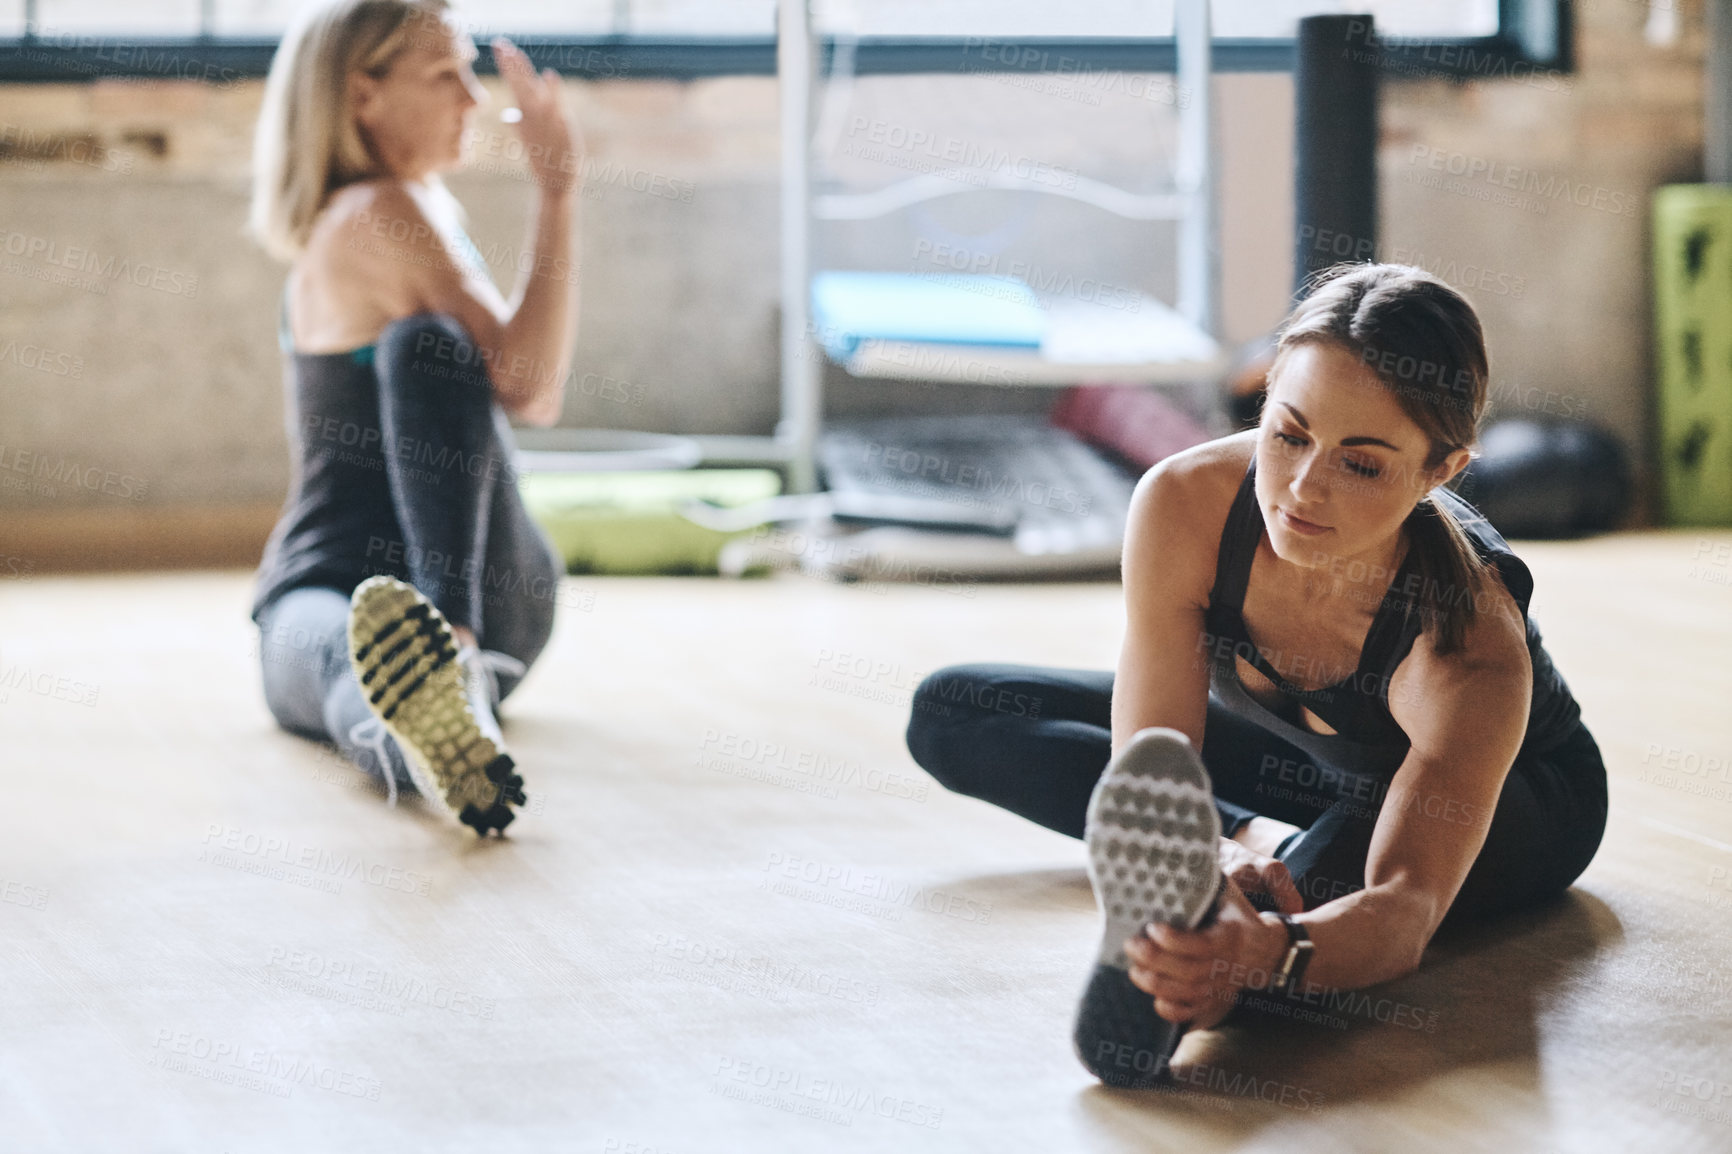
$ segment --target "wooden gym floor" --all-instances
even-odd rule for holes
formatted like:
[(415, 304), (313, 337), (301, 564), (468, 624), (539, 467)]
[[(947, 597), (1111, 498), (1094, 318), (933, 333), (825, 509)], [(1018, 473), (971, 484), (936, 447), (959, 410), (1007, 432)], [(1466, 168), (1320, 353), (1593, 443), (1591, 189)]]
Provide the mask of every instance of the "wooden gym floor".
[(19, 1151), (586, 1151), (648, 1154), (714, 1151), (1284, 1151), (1727, 1151), (1732, 1141), (1732, 535), (1681, 532), (1518, 547), (1537, 573), (1535, 614), (1609, 761), (1613, 810), (1601, 854), (1563, 903), (1435, 945), (1422, 971), (1314, 1023), (1196, 1035), (1181, 1051), (1190, 1094), (1111, 1093), (1092, 1084), (1068, 1050), (1068, 1026), (1097, 928), (1080, 845), (930, 784), (902, 747), (909, 690), (927, 670), (968, 659), (1108, 667), (1122, 626), (1116, 585), (849, 588), (805, 580), (569, 580), (555, 641), (506, 713), (533, 802), (505, 842), (481, 844), (408, 804), (396, 812), (324, 748), (276, 731), (260, 697), (245, 572), (13, 579), (0, 585), (0, 715), (6, 803), (0, 814), (0, 1145)]

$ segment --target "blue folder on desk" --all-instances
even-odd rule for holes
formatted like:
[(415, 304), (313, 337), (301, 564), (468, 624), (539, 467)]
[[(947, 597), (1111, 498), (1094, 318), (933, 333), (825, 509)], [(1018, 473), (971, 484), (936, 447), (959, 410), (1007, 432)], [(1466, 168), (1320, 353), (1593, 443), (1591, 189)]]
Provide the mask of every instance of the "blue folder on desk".
[(1031, 289), (1014, 277), (833, 271), (815, 275), (811, 290), (813, 317), (818, 339), (832, 358), (845, 364), (863, 341), (876, 339), (941, 344), (978, 345), (1040, 349), (1047, 321)]

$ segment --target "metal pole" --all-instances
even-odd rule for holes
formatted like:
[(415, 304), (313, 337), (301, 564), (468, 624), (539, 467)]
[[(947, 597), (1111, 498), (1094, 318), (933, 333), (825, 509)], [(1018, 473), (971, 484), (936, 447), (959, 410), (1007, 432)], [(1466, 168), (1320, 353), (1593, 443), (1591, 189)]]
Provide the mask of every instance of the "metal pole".
[(815, 444), (822, 411), (821, 378), (809, 316), (810, 286), (810, 104), (814, 55), (807, 0), (779, 0), (777, 66), (779, 91), (781, 156), (780, 269), (781, 299), (781, 418), (776, 431), (776, 440), (789, 449), (789, 491), (800, 493), (816, 490)]
[(1732, 0), (1707, 0), (1706, 8), (1707, 42), (1705, 58), (1705, 178), (1709, 183), (1732, 184)]
[(1176, 184), (1185, 204), (1178, 237), (1178, 311), (1202, 332), (1215, 337), (1219, 333), (1217, 202), (1214, 177), (1211, 79), (1212, 71), (1212, 33), (1208, 0), (1180, 0), (1175, 10), (1176, 93), (1179, 110), (1180, 134)]

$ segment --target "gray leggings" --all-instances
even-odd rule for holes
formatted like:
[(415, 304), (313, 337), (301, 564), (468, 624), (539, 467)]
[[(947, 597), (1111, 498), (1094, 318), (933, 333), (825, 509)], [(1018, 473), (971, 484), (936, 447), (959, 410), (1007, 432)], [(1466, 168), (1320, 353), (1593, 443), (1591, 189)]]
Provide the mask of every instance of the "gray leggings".
[[(265, 610), (260, 622), (260, 653), (266, 703), (283, 729), (311, 739), (333, 741), (346, 758), (380, 781), (385, 781), (383, 762), (390, 765), (397, 788), (413, 788), (397, 743), (370, 730), (368, 724), (374, 716), (350, 667), (347, 640), (349, 594), (327, 587), (305, 587), (285, 593)], [(526, 606), (527, 612), (504, 615), (499, 627), (479, 639), (484, 647), (505, 654), (527, 667), (546, 644), (552, 625), (552, 600), (543, 605)], [(497, 673), (501, 700), (522, 681), (519, 673)]]

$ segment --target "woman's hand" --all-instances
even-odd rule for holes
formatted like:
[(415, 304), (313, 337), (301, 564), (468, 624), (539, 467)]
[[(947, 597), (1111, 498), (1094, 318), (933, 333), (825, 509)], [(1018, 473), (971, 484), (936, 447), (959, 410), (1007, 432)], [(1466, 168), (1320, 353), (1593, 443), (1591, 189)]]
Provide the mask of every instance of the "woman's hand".
[(1287, 934), (1280, 925), (1263, 921), (1231, 880), (1223, 892), (1215, 921), (1205, 929), (1189, 930), (1151, 923), (1143, 934), (1126, 942), (1126, 953), (1132, 964), (1128, 974), (1135, 986), (1154, 997), (1156, 1014), (1169, 1021), (1206, 1029), (1215, 1025), (1232, 1009), (1240, 989), (1253, 984), (1260, 989), (1287, 947)]
[(1274, 901), (1277, 912), (1297, 914), (1303, 911), (1303, 900), (1285, 864), (1274, 858), (1263, 855), (1231, 839), (1221, 838), (1218, 857), (1221, 870), (1244, 893), (1264, 894)]
[(537, 75), (527, 55), (503, 36), (492, 40), (494, 59), (501, 75), (509, 85), (522, 117), (517, 126), (536, 184), (551, 194), (565, 195), (573, 191), (581, 179), (583, 144), (581, 132), (565, 112), (559, 75), (550, 67)]

